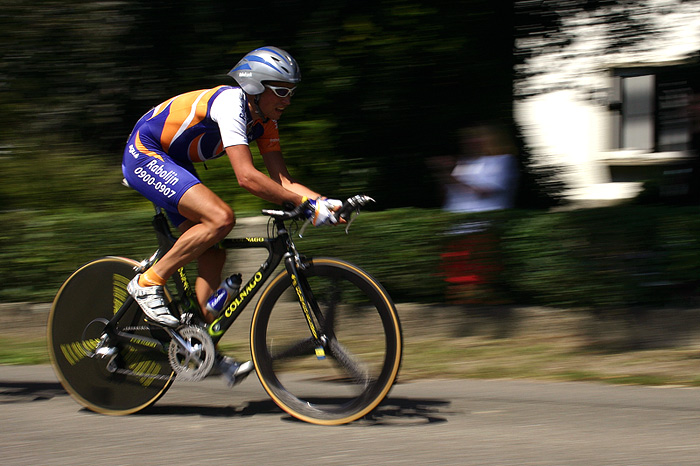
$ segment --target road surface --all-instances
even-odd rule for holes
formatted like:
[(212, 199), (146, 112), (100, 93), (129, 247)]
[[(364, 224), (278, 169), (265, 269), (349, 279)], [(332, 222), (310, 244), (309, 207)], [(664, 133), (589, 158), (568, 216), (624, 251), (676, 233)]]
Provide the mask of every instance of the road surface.
[(554, 465), (559, 466), (626, 465), (700, 465), (700, 389), (657, 388), (576, 383), (557, 383), (503, 380), (432, 380), (397, 385), (375, 416), (346, 426), (328, 427), (315, 426), (291, 419), (268, 399), (254, 375), (233, 389), (228, 389), (220, 378), (210, 378), (198, 383), (177, 382), (154, 407), (134, 415), (118, 417), (99, 415), (83, 409), (64, 392), (49, 366), (0, 366), (0, 464), (15, 466), (98, 464), (119, 465), (284, 465), (307, 464), (338, 465)]

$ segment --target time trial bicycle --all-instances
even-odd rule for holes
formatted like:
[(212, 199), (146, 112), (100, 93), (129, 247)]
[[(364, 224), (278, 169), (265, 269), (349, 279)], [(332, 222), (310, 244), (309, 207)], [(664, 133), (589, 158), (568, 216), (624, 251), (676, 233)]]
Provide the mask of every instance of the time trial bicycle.
[[(261, 292), (252, 314), (249, 339), (252, 362), (264, 390), (280, 408), (296, 418), (313, 424), (334, 425), (352, 422), (368, 414), (382, 402), (396, 381), (401, 363), (403, 344), (399, 317), (392, 299), (379, 282), (359, 267), (343, 260), (326, 257), (310, 258), (298, 252), (290, 232), (291, 225), (304, 218), (304, 205), (292, 209), (262, 210), (269, 220), (267, 237), (227, 238), (218, 246), (227, 249), (262, 248), (267, 249), (267, 258), (213, 323), (206, 324), (184, 267), (166, 285), (166, 294), (172, 314), (179, 317), (182, 325), (173, 329), (148, 321), (126, 289), (131, 279), (151, 266), (176, 242), (165, 215), (158, 207), (152, 222), (160, 246), (150, 258), (141, 262), (121, 257), (104, 257), (90, 262), (77, 270), (63, 283), (54, 300), (48, 320), (48, 345), (52, 364), (63, 387), (80, 404), (98, 413), (118, 415), (134, 413), (151, 405), (164, 395), (176, 379), (199, 381), (212, 372), (217, 354), (217, 343), (256, 295)], [(348, 229), (354, 217), (372, 198), (360, 195), (347, 199), (337, 215), (348, 220)], [(115, 348), (110, 357), (101, 357), (97, 349), (103, 345)]]

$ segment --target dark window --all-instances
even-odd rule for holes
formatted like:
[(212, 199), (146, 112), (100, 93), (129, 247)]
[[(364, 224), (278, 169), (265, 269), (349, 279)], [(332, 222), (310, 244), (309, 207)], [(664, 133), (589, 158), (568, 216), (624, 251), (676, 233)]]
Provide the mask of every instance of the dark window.
[(653, 152), (684, 151), (691, 148), (691, 119), (689, 109), (693, 94), (699, 90), (695, 87), (698, 65), (680, 65), (676, 67), (654, 67), (618, 69), (613, 71), (613, 102), (610, 107), (614, 114), (613, 149), (635, 149)]

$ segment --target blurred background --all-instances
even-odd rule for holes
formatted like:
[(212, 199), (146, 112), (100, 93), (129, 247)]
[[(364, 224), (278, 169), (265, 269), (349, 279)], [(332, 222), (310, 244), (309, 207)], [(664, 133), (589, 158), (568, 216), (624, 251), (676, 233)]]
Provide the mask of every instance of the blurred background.
[[(511, 120), (513, 23), (513, 5), (493, 6), (488, 1), (450, 2), (330, 2), (280, 1), (264, 6), (217, 1), (155, 3), (135, 1), (99, 2), (27, 2), (3, 1), (0, 64), (3, 154), (6, 159), (40, 163), (44, 190), (25, 185), (26, 195), (18, 195), (18, 187), (2, 187), (2, 203), (17, 208), (90, 204), (119, 209), (124, 199), (112, 182), (118, 175), (124, 141), (138, 118), (150, 108), (178, 93), (235, 82), (225, 74), (250, 50), (270, 43), (290, 51), (302, 67), (303, 84), (281, 126), (285, 153), (296, 174), (323, 192), (343, 194), (371, 188), (383, 207), (440, 205), (424, 164), (427, 155), (456, 151), (456, 129), (472, 121), (487, 119)], [(226, 194), (237, 195), (228, 175), (220, 184)]]
[[(351, 259), (377, 275), (397, 301), (497, 306), (516, 303), (615, 311), (673, 305), (694, 306), (700, 255), (692, 107), (698, 53), (698, 6), (682, 0), (493, 2), (489, 0), (283, 1), (266, 3), (213, 1), (111, 2), (0, 0), (0, 245), (0, 302), (48, 302), (71, 271), (93, 258), (110, 254), (143, 258), (151, 253), (150, 206), (142, 197), (120, 185), (122, 148), (135, 121), (151, 107), (181, 92), (234, 83), (226, 74), (248, 50), (272, 44), (288, 50), (301, 65), (303, 81), (280, 125), (283, 151), (294, 176), (333, 198), (365, 193), (378, 200), (377, 207), (341, 242), (342, 232), (318, 231), (304, 248)], [(465, 183), (473, 163), (466, 154), (464, 128), (495, 127), (503, 138), (493, 154), (511, 154), (516, 174), (509, 185), (511, 202), (496, 209), (450, 209), (445, 202), (449, 183)], [(198, 167), (203, 180), (234, 207), (240, 217), (254, 216), (264, 204), (238, 187), (226, 158)], [(640, 121), (651, 130), (651, 144), (634, 131)], [(676, 154), (661, 164), (644, 163), (670, 151)], [(652, 102), (650, 111), (639, 110), (638, 102)]]

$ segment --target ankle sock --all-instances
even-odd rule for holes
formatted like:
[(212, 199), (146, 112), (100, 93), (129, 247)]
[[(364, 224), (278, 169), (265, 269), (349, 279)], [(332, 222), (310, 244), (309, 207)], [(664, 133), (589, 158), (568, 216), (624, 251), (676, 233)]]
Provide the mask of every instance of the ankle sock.
[(156, 286), (164, 286), (167, 280), (158, 275), (151, 267), (141, 275), (138, 280), (139, 286), (145, 287)]

